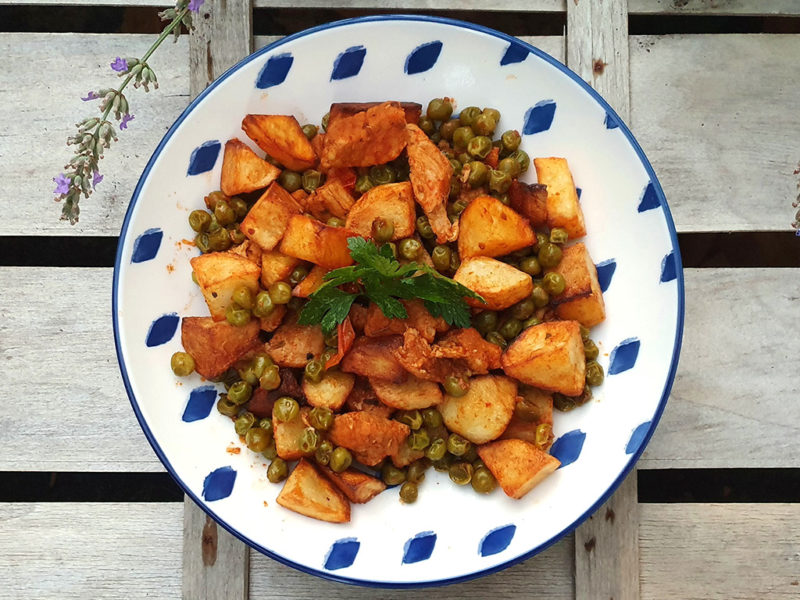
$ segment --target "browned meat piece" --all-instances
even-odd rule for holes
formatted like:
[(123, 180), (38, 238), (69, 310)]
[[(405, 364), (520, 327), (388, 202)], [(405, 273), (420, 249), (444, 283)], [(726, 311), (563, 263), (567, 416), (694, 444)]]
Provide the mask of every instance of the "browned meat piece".
[(429, 342), (433, 342), (438, 331), (446, 331), (448, 324), (441, 318), (434, 318), (428, 311), (421, 300), (401, 300), (407, 311), (408, 315), (407, 319), (391, 319), (385, 316), (377, 305), (371, 304), (367, 310), (367, 316), (363, 331), (366, 336), (373, 337), (396, 334), (402, 335), (408, 327), (416, 329)]
[[(379, 102), (368, 102), (366, 103), (333, 103), (330, 108), (329, 119), (329, 125), (342, 117), (348, 117), (379, 105)], [(407, 123), (417, 124), (421, 115), (422, 107), (420, 104), (411, 102), (402, 102), (398, 103), (394, 102), (391, 104), (397, 104), (403, 109)]]
[(501, 368), (500, 359), (503, 351), (498, 345), (488, 342), (482, 338), (478, 331), (472, 328), (454, 330), (446, 334), (443, 339), (432, 347), (432, 357), (439, 358), (463, 359), (471, 374), (485, 374), (494, 369)]

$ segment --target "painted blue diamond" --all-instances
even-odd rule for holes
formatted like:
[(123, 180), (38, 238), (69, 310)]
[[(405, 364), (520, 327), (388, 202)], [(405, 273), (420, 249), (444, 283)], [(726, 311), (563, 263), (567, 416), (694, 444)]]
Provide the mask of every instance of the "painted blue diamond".
[(654, 186), (652, 182), (649, 182), (643, 191), (641, 196), (639, 205), (637, 209), (639, 213), (649, 210), (657, 208), (661, 205)]
[(560, 469), (574, 462), (579, 458), (586, 436), (584, 432), (578, 429), (565, 433), (554, 441), (549, 453), (561, 462)]
[(175, 312), (170, 314), (166, 314), (154, 320), (149, 329), (146, 339), (146, 347), (152, 347), (159, 346), (171, 340), (175, 333), (180, 319)]
[(555, 101), (547, 99), (539, 102), (526, 112), (524, 121), (523, 130), (523, 135), (529, 135), (542, 132), (548, 130), (552, 123), (556, 109), (556, 105)]
[(630, 369), (634, 366), (637, 359), (640, 347), (640, 341), (636, 338), (628, 338), (615, 347), (610, 354), (610, 365), (608, 371), (609, 375), (619, 374)]
[(414, 49), (408, 56), (406, 60), (404, 70), (406, 74), (410, 75), (428, 71), (434, 66), (438, 59), (442, 49), (443, 45), (441, 41), (435, 41), (423, 44)]
[(524, 61), (531, 52), (521, 44), (513, 40), (509, 45), (500, 61), (500, 65), (503, 66), (510, 64), (518, 63)]
[(332, 545), (325, 559), (324, 568), (328, 570), (335, 570), (345, 568), (352, 565), (360, 548), (360, 542), (355, 538), (344, 538), (337, 541)]
[(231, 494), (236, 477), (236, 471), (229, 466), (225, 466), (215, 470), (205, 477), (203, 485), (202, 496), (207, 501), (214, 501), (226, 498)]
[(182, 420), (185, 422), (191, 422), (204, 419), (209, 415), (217, 397), (217, 390), (215, 386), (211, 385), (207, 385), (192, 390), (183, 413)]
[(614, 129), (619, 127), (619, 123), (617, 119), (611, 113), (607, 112), (606, 114), (604, 123), (607, 129)]
[(617, 265), (615, 259), (609, 259), (596, 264), (596, 266), (598, 281), (602, 292), (606, 292), (609, 286)]
[(674, 251), (672, 251), (662, 259), (660, 282), (668, 282), (676, 279), (677, 275), (676, 270), (676, 261)]
[(406, 541), (404, 548), (404, 553), (402, 561), (403, 564), (409, 564), (418, 562), (429, 559), (433, 551), (437, 537), (435, 533), (431, 531), (426, 531), (418, 534)]
[(152, 228), (147, 230), (137, 237), (134, 243), (131, 261), (133, 263), (139, 263), (151, 260), (157, 255), (163, 236), (163, 232), (158, 228)]
[(578, 187), (576, 187), (576, 192), (578, 199), (580, 199), (582, 194), (582, 188)]
[(479, 554), (484, 557), (496, 554), (506, 549), (514, 537), (516, 529), (516, 525), (510, 524), (492, 530), (486, 534), (479, 544)]
[(212, 140), (204, 143), (193, 151), (189, 160), (188, 175), (196, 175), (212, 170), (215, 164), (221, 148), (220, 142), (216, 140)]
[(261, 89), (266, 89), (280, 84), (284, 82), (293, 63), (293, 56), (289, 53), (282, 53), (269, 58), (259, 74), (256, 83), (256, 88)]
[(637, 426), (633, 431), (625, 449), (625, 453), (629, 455), (632, 454), (638, 450), (651, 426), (652, 422), (651, 421), (647, 421)]
[(361, 45), (348, 48), (343, 52), (338, 55), (334, 62), (333, 68), (331, 76), (331, 80), (339, 80), (355, 76), (359, 73), (362, 67), (366, 53), (366, 48)]

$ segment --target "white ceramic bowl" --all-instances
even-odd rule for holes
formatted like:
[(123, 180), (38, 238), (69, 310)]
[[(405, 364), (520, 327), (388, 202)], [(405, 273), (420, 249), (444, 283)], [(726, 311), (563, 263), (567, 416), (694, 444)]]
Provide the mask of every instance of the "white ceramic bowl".
[[(547, 54), (501, 33), (470, 24), (428, 17), (382, 16), (333, 23), (284, 38), (237, 64), (191, 103), (158, 145), (136, 188), (122, 228), (113, 286), (115, 339), (121, 371), (133, 408), (150, 443), (170, 473), (190, 496), (229, 531), (263, 553), (302, 570), (336, 580), (369, 585), (399, 587), (449, 583), (496, 571), (537, 553), (569, 532), (606, 500), (639, 457), (665, 406), (677, 364), (683, 324), (683, 280), (675, 228), (655, 174), (634, 138), (610, 107), (574, 74)], [(385, 492), (367, 505), (354, 506), (349, 525), (328, 524), (294, 514), (275, 504), (279, 486), (266, 482), (266, 463), (245, 449), (235, 455), (228, 450), (241, 446), (229, 420), (212, 408), (217, 391), (195, 375), (178, 381), (169, 368), (169, 356), (180, 348), (179, 317), (209, 314), (197, 287), (192, 283), (189, 260), (198, 250), (181, 241), (192, 236), (187, 224), (188, 212), (202, 206), (204, 194), (218, 188), (221, 165), (220, 144), (235, 136), (254, 147), (239, 127), (245, 113), (295, 114), (300, 122), (318, 122), (333, 101), (401, 100), (423, 103), (440, 96), (454, 97), (459, 106), (494, 106), (503, 113), (498, 130), (517, 129), (524, 133), (522, 147), (531, 156), (566, 156), (579, 188), (588, 231), (585, 241), (599, 267), (607, 308), (607, 321), (594, 330), (607, 379), (587, 406), (555, 416), (553, 453), (563, 466), (522, 500), (510, 500), (499, 490), (487, 497), (450, 484), (445, 475), (430, 470), (415, 505), (400, 505), (396, 491)], [(533, 168), (524, 179), (535, 181)]]

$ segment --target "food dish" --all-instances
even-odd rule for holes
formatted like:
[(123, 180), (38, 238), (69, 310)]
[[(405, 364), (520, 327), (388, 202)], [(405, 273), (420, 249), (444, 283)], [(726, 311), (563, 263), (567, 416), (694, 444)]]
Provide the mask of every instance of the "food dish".
[[(115, 332), (123, 376), (136, 413), (157, 453), (186, 490), (229, 529), (264, 552), (300, 568), (335, 579), (372, 585), (403, 586), (450, 582), (499, 569), (552, 544), (608, 496), (640, 454), (663, 409), (674, 374), (682, 329), (683, 296), (680, 260), (671, 219), (655, 176), (632, 137), (611, 109), (554, 60), (504, 35), (471, 25), (419, 17), (391, 17), (339, 23), (291, 38), (248, 59), (194, 102), (159, 146), (135, 193), (123, 229), (114, 284)], [(221, 142), (237, 134), (242, 113), (303, 113), (304, 120), (313, 121), (334, 99), (373, 101), (378, 88), (381, 96), (422, 102), (433, 96), (453, 96), (463, 105), (496, 105), (509, 121), (500, 128), (522, 128), (524, 146), (532, 156), (568, 156), (579, 188), (589, 230), (604, 232), (587, 240), (607, 294), (608, 321), (597, 328), (602, 362), (609, 375), (599, 399), (557, 422), (554, 450), (563, 466), (542, 484), (532, 502), (465, 497), (458, 489), (423, 495), (413, 507), (401, 506), (394, 497), (375, 498), (368, 514), (358, 513), (344, 532), (337, 527), (270, 511), (275, 492), (258, 482), (264, 469), (224, 448), (232, 440), (229, 423), (207, 416), (217, 392), (199, 384), (176, 385), (171, 372), (163, 368), (176, 346), (177, 314), (200, 314), (202, 299), (192, 289), (186, 261), (191, 249), (183, 244), (186, 216), (219, 177)], [(315, 90), (298, 100), (297, 85)], [(186, 169), (186, 179), (173, 175)]]

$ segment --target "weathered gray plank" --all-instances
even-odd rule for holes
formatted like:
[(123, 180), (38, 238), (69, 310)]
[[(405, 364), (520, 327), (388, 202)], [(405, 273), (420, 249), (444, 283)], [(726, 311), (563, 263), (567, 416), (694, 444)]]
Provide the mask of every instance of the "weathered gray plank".
[(641, 576), (642, 598), (649, 600), (661, 600), (668, 598), (715, 600), (759, 600), (796, 599), (800, 590), (800, 504), (642, 504), (641, 509), (640, 543), (641, 549)]
[(795, 0), (629, 0), (631, 14), (682, 14), (705, 15), (754, 15), (796, 16), (800, 14), (800, 4)]

